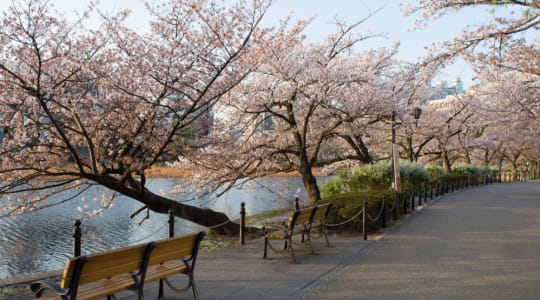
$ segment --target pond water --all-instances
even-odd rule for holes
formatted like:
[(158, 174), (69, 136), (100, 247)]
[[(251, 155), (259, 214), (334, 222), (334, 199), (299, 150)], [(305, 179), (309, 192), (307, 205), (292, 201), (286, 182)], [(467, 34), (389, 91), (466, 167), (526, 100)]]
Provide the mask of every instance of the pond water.
[[(0, 220), (0, 279), (43, 272), (64, 268), (66, 259), (72, 256), (73, 231), (75, 220), (82, 217), (82, 254), (86, 254), (140, 243), (168, 237), (168, 215), (150, 212), (150, 218), (139, 224), (146, 213), (141, 213), (131, 220), (130, 215), (143, 205), (126, 197), (119, 196), (115, 201), (113, 206), (94, 218), (85, 218), (77, 209), (82, 201), (77, 199), (25, 215)], [(283, 207), (294, 207), (294, 198), (306, 199), (300, 178), (285, 177), (287, 178), (271, 178), (259, 179), (252, 188), (234, 189), (217, 199), (211, 200), (206, 199), (192, 200), (186, 204), (209, 208), (226, 213), (232, 220), (239, 217), (240, 203), (245, 202), (247, 215)], [(165, 192), (173, 189), (178, 183), (178, 179), (155, 179), (148, 182), (148, 186), (152, 191), (172, 197)], [(175, 234), (205, 229), (198, 225), (176, 217), (175, 224)], [(106, 191), (100, 187), (92, 187), (79, 197), (89, 199), (100, 196)], [(58, 196), (56, 200), (69, 197), (69, 192)]]

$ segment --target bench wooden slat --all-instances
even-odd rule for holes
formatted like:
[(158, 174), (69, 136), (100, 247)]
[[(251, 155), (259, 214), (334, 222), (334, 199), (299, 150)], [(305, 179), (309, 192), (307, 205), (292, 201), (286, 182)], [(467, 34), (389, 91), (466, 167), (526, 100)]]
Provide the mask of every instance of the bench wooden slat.
[(311, 222), (313, 215), (315, 209), (316, 211), (316, 207), (311, 207), (309, 208), (300, 210), (300, 212), (297, 217), (296, 224), (297, 225), (301, 224), (302, 225), (308, 224)]
[[(131, 277), (123, 275), (119, 276), (115, 276), (105, 280), (101, 280), (94, 282), (89, 283), (79, 286), (77, 296), (77, 300), (97, 299), (105, 297), (128, 289), (133, 286), (133, 281)], [(61, 299), (61, 297), (57, 295), (53, 295), (49, 296), (45, 296), (38, 299), (44, 300)]]
[(170, 261), (157, 265), (148, 268), (146, 276), (146, 282), (151, 282), (174, 275), (180, 273), (186, 273), (186, 267), (184, 263), (179, 260), (174, 261)]
[(326, 220), (327, 217), (329, 213), (332, 203), (326, 203), (318, 206), (318, 208), (314, 215), (313, 219), (314, 223), (315, 221), (320, 222)]
[[(123, 273), (127, 273), (139, 270), (141, 261), (144, 255), (147, 245), (148, 244), (141, 244), (94, 254), (88, 255), (87, 257), (87, 261), (83, 267), (84, 271), (81, 275), (79, 284), (83, 284)], [(65, 289), (70, 287), (72, 277), (76, 262), (76, 258), (70, 258), (67, 262), (64, 272), (63, 279), (60, 286)]]
[(197, 235), (188, 235), (186, 236), (181, 236), (159, 241), (156, 242), (157, 244), (156, 248), (153, 251), (149, 261), (149, 266), (161, 263), (165, 261), (179, 259), (191, 256), (193, 250), (193, 246), (197, 238)]
[(115, 294), (119, 292), (124, 291), (128, 289), (133, 286), (133, 281), (130, 277), (126, 276), (115, 276), (106, 280), (102, 280), (84, 285), (79, 288), (77, 295), (77, 299), (94, 299), (104, 297)]

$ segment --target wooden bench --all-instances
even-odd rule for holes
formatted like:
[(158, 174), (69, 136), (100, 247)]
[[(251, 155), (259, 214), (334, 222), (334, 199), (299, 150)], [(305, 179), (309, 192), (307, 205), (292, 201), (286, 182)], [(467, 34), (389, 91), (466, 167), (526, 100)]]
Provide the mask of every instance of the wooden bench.
[[(310, 233), (311, 227), (314, 215), (317, 210), (317, 206), (307, 207), (309, 208), (298, 209), (292, 212), (284, 228), (278, 229), (270, 229), (268, 232), (265, 228), (264, 239), (264, 251), (263, 258), (267, 258), (268, 248), (276, 252), (290, 252), (294, 263), (296, 259), (293, 246), (293, 237), (296, 235), (301, 235), (302, 239), (301, 243), (309, 245), (312, 253), (315, 253), (312, 244), (311, 246)], [(279, 251), (272, 247), (269, 240), (281, 240), (285, 243), (282, 251)]]
[[(191, 287), (195, 299), (199, 299), (198, 292), (195, 282), (194, 275), (194, 270), (200, 243), (206, 233), (200, 231), (198, 234), (186, 235), (167, 239), (156, 242), (156, 246), (151, 255), (148, 263), (148, 267), (145, 280), (148, 282), (159, 280), (159, 292), (158, 299), (164, 299), (164, 291), (163, 287), (165, 282), (171, 289), (177, 291), (185, 291)], [(184, 288), (177, 288), (167, 279), (174, 274), (184, 274), (188, 276), (188, 281)]]
[(309, 233), (309, 240), (321, 238), (323, 235), (327, 246), (331, 245), (330, 244), (328, 239), (327, 230), (327, 219), (331, 208), (333, 204), (331, 203), (326, 203), (317, 205), (317, 209), (314, 214), (311, 227)]
[[(81, 299), (96, 299), (104, 297), (108, 299), (115, 298), (115, 294), (129, 289), (136, 290), (138, 300), (143, 298), (144, 286), (146, 282), (157, 280), (162, 281), (167, 277), (177, 273), (183, 273), (188, 275), (188, 287), (192, 286), (195, 299), (199, 299), (193, 276), (194, 268), (200, 242), (204, 236), (204, 231), (155, 242), (127, 247), (84, 256), (75, 257), (68, 259), (59, 285), (53, 282), (41, 281), (34, 282), (30, 286), (36, 297), (42, 299), (68, 299), (72, 300)], [(56, 294), (43, 296), (46, 289), (52, 289)], [(183, 267), (178, 267), (176, 260), (180, 261)], [(163, 294), (162, 284), (159, 292)]]

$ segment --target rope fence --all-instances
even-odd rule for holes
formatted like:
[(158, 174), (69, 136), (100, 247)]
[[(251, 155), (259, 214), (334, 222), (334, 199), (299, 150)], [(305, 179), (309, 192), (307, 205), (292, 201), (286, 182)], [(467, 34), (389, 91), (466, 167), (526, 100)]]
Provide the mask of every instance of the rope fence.
[(376, 218), (372, 218), (370, 214), (368, 212), (367, 215), (368, 219), (373, 222), (374, 222), (378, 221), (381, 217), (383, 213), (384, 209), (385, 202), (385, 198), (383, 196), (381, 207), (379, 211), (378, 216)]
[(207, 228), (212, 229), (218, 228), (223, 226), (229, 223), (232, 223), (234, 219), (235, 220), (238, 220), (240, 218), (240, 214), (239, 214), (234, 218), (230, 218), (227, 220), (221, 223), (207, 227)]
[[(380, 203), (380, 207), (375, 218), (368, 211), (367, 206), (367, 202), (364, 200), (362, 208), (349, 218), (339, 223), (328, 223), (324, 226), (331, 227), (337, 227), (345, 225), (352, 222), (358, 218), (362, 218), (362, 229), (365, 240), (367, 237), (367, 220), (373, 223), (383, 220), (381, 227), (386, 228), (386, 223), (387, 213), (393, 213), (395, 221), (399, 213), (407, 215), (410, 198), (410, 209), (413, 210), (417, 198), (418, 200), (418, 206), (428, 204), (428, 192), (431, 200), (436, 196), (440, 196), (451, 191), (451, 192), (465, 188), (488, 184), (496, 182), (500, 183), (515, 182), (515, 174), (502, 173), (496, 176), (464, 176), (442, 180), (443, 181), (421, 185), (419, 189), (411, 189), (402, 193), (394, 193), (393, 201), (388, 201), (384, 195)], [(245, 203), (242, 202), (239, 214), (233, 218), (229, 218), (225, 221), (211, 226), (207, 226), (208, 229), (214, 229), (219, 228), (233, 222), (240, 221), (240, 244), (245, 244)], [(169, 221), (150, 233), (131, 242), (132, 244), (139, 243), (155, 235), (169, 225), (169, 237), (174, 236), (174, 221), (175, 217), (170, 211), (169, 216)], [(81, 219), (76, 219), (73, 236), (74, 240), (73, 245), (73, 255), (78, 257), (81, 253)], [(296, 199), (296, 204), (295, 208), (299, 210), (298, 199)]]
[(167, 222), (160, 227), (151, 233), (143, 237), (133, 241), (131, 241), (132, 244), (136, 244), (141, 242), (153, 236), (164, 229), (167, 225)]
[(341, 226), (351, 222), (358, 217), (364, 212), (364, 211), (363, 207), (362, 209), (350, 218), (343, 222), (335, 224), (326, 224), (326, 226), (333, 227)]
[(395, 208), (397, 203), (396, 198), (395, 196), (394, 199), (394, 200), (392, 204), (392, 208), (388, 208), (389, 211), (394, 211)]

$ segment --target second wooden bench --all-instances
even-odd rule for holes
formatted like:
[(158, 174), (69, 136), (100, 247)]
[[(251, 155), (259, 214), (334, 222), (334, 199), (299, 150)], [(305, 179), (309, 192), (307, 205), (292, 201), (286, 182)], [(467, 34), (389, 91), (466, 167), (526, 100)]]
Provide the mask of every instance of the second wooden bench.
[[(265, 229), (264, 238), (264, 251), (263, 258), (267, 258), (268, 252), (268, 248), (276, 252), (290, 252), (293, 262), (296, 262), (296, 259), (293, 246), (293, 236), (301, 236), (300, 244), (308, 245), (310, 247), (311, 253), (314, 253), (312, 242), (312, 238), (319, 238), (323, 236), (325, 237), (327, 245), (329, 245), (327, 234), (326, 220), (330, 210), (332, 203), (326, 203), (320, 205), (299, 209), (293, 211), (282, 229), (269, 228), (271, 229)], [(272, 247), (269, 240), (280, 240), (284, 241), (284, 247), (281, 251)]]

